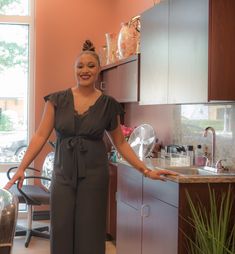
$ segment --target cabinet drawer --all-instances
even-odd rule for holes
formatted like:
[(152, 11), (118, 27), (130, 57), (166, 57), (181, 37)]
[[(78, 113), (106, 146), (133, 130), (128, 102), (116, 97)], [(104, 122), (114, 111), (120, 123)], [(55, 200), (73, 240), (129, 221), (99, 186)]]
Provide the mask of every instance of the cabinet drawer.
[(141, 173), (140, 173), (132, 167), (126, 165), (120, 164), (118, 166), (118, 180), (117, 186), (118, 184), (118, 191), (117, 200), (118, 202), (122, 202), (136, 209), (140, 209), (142, 204), (142, 181), (143, 177)]
[(178, 207), (179, 197), (179, 184), (177, 183), (172, 182), (168, 181), (164, 182), (156, 180), (152, 180), (147, 178), (144, 178), (143, 189), (144, 196), (151, 196), (158, 199), (163, 201), (176, 207)]

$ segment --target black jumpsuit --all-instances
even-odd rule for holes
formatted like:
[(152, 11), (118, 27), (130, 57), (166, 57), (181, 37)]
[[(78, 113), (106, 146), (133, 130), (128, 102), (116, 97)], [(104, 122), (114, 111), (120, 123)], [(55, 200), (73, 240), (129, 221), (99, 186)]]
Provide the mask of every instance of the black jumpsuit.
[(117, 126), (117, 115), (123, 114), (123, 110), (120, 104), (116, 100), (109, 96), (102, 94), (92, 106), (83, 115), (78, 115), (74, 108), (74, 100), (71, 88), (70, 89), (48, 95), (43, 99), (51, 101), (55, 109), (55, 121), (54, 125), (56, 132), (57, 138), (54, 167), (51, 189), (51, 254), (105, 254), (106, 215), (108, 184), (109, 179), (107, 154), (103, 140), (103, 135), (105, 130), (109, 131), (114, 130)]

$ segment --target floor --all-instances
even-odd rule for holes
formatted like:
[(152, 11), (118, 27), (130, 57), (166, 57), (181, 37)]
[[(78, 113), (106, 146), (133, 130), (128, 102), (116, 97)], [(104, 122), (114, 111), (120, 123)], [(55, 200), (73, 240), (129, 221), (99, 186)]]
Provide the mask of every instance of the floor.
[[(14, 241), (13, 249), (11, 254), (49, 254), (49, 240), (36, 238), (34, 236), (31, 240), (29, 247), (27, 248), (24, 247), (24, 237), (16, 237)], [(111, 242), (106, 242), (106, 254), (116, 254), (116, 250), (115, 245)]]
[[(36, 237), (32, 237), (29, 245), (27, 249), (24, 245), (25, 237), (17, 236), (19, 237), (15, 237), (13, 244), (13, 249), (11, 254), (48, 254), (50, 253), (49, 248), (49, 240)], [(116, 250), (115, 246), (111, 241), (107, 241), (106, 244), (106, 254), (116, 254)], [(48, 223), (46, 222), (40, 222), (40, 225), (44, 225)], [(20, 224), (24, 224), (24, 221), (20, 221)], [(37, 224), (39, 224), (34, 222), (34, 227), (36, 223)]]

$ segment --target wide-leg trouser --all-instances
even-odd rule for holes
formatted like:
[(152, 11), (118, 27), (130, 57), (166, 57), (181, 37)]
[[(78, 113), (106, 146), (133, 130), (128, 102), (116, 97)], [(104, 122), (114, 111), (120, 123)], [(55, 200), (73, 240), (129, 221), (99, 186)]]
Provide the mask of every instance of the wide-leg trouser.
[(106, 221), (107, 202), (108, 184), (108, 172), (98, 173), (94, 170), (87, 172), (86, 178), (78, 179), (77, 187), (75, 188), (68, 184), (64, 184), (59, 181), (60, 176), (56, 175), (53, 176), (51, 191), (51, 254), (105, 254)]

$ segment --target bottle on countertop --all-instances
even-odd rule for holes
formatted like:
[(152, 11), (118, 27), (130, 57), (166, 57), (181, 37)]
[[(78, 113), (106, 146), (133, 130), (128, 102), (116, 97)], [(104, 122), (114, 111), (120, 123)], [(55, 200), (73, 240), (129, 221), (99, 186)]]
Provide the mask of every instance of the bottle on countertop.
[(194, 165), (194, 152), (193, 145), (188, 145), (186, 150), (188, 151), (186, 152), (190, 159), (190, 166)]
[(195, 165), (198, 166), (205, 166), (206, 161), (206, 157), (205, 156), (201, 145), (200, 144), (198, 145), (197, 146), (195, 150)]

